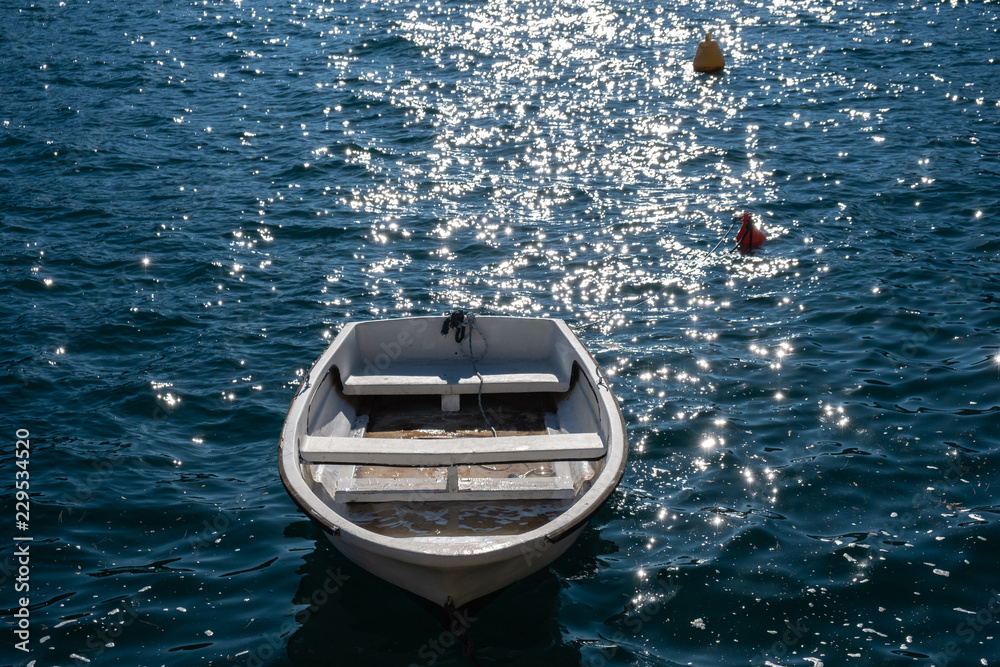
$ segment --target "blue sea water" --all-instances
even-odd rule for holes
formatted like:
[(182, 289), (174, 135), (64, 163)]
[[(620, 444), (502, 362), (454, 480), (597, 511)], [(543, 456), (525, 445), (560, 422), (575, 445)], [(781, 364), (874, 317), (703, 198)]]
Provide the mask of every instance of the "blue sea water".
[[(1000, 3), (987, 1), (785, 0), (662, 3), (636, 0), (280, 0), (4, 0), (0, 5), (0, 363), (3, 622), (1, 665), (471, 665), (454, 636), (404, 594), (346, 562), (294, 506), (279, 482), (275, 448), (283, 416), (302, 374), (345, 321), (451, 311), (565, 318), (609, 373), (629, 424), (631, 459), (617, 494), (563, 559), (512, 588), (469, 620), (469, 637), (481, 665), (1000, 665), (1000, 239), (997, 225), (1000, 167)], [(744, 209), (758, 215), (770, 241), (750, 256), (716, 245)], [(720, 42), (728, 63), (721, 75), (695, 74), (690, 61), (706, 29)], [(30, 479), (30, 520), (18, 528), (16, 482)], [(30, 597), (27, 652), (17, 648), (22, 596)], [(30, 455), (20, 467), (16, 440), (27, 431)], [(28, 543), (27, 577), (18, 564)]]

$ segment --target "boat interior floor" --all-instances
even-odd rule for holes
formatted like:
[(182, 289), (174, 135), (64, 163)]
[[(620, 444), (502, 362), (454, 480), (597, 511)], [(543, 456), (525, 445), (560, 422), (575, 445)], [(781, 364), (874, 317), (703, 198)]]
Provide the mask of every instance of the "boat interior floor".
[(359, 411), (369, 417), (365, 437), (396, 438), (462, 437), (492, 437), (491, 424), (498, 436), (515, 435), (544, 435), (546, 431), (546, 414), (554, 414), (556, 407), (554, 399), (550, 393), (482, 394), (482, 412), (476, 394), (461, 395), (460, 410), (453, 412), (442, 411), (440, 397), (416, 395), (408, 396), (372, 396), (365, 400)]
[[(377, 396), (368, 398), (361, 410), (369, 418), (364, 437), (405, 439), (420, 438), (493, 437), (492, 426), (498, 436), (546, 434), (546, 414), (553, 415), (556, 408), (554, 399), (548, 394), (489, 394), (482, 397), (483, 409), (481, 413), (476, 395), (464, 395), (458, 412), (445, 412), (440, 409), (440, 399), (435, 396)], [(553, 475), (551, 463), (506, 463), (494, 465), (480, 465), (458, 466), (458, 476), (465, 478), (503, 478)], [(354, 479), (414, 477), (420, 476), (433, 477), (444, 474), (444, 469), (433, 467), (420, 468), (372, 465), (356, 467)], [(483, 412), (489, 422), (484, 421)]]
[[(444, 486), (449, 473), (446, 467), (427, 467), (372, 465), (354, 465), (350, 484), (339, 492), (338, 497), (349, 501), (344, 509), (355, 522), (379, 533), (394, 536), (436, 535), (513, 534), (530, 530), (546, 523), (565, 510), (579, 482), (565, 462), (512, 463), (460, 465), (454, 467), (454, 473), (463, 486), (490, 488), (498, 482), (516, 491), (512, 496), (525, 495), (524, 486), (531, 486), (531, 499), (501, 498), (464, 491), (456, 496), (438, 498), (431, 490)], [(403, 439), (493, 437), (492, 426), (498, 436), (545, 435), (557, 426), (557, 394), (542, 393), (482, 394), (482, 412), (476, 394), (461, 396), (460, 410), (453, 412), (442, 411), (440, 397), (431, 395), (367, 396), (358, 404), (358, 413), (365, 426), (365, 437)], [(384, 502), (397, 495), (384, 490), (400, 486), (399, 503)], [(365, 502), (377, 498), (375, 493), (361, 491), (369, 486), (383, 491), (377, 495), (382, 502)], [(402, 489), (416, 489), (415, 495), (407, 495)]]

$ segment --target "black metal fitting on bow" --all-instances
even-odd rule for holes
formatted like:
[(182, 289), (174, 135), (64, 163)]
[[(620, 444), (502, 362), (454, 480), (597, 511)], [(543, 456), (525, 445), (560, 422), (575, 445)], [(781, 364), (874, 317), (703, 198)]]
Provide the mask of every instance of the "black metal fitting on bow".
[(457, 310), (445, 318), (441, 331), (441, 335), (447, 335), (451, 329), (455, 329), (455, 339), (456, 343), (461, 343), (465, 336), (466, 332), (467, 319), (463, 310)]

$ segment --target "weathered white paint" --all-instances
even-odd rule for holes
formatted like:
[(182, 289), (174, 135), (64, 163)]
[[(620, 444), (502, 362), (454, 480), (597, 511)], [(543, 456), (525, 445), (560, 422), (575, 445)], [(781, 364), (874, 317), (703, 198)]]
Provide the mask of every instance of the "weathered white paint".
[(303, 436), (298, 449), (303, 461), (309, 463), (341, 463), (398, 466), (446, 466), (460, 464), (477, 464), (571, 460), (594, 460), (602, 457), (606, 450), (603, 440), (597, 433), (561, 433), (550, 435), (520, 435), (497, 437), (474, 437), (419, 439), (409, 439)]
[[(505, 586), (547, 565), (572, 543), (592, 513), (611, 495), (621, 478), (627, 458), (627, 442), (622, 414), (596, 363), (562, 320), (480, 316), (470, 338), (461, 343), (439, 333), (443, 317), (418, 317), (347, 324), (307, 374), (288, 411), (279, 446), (280, 473), (287, 491), (304, 512), (326, 531), (335, 547), (370, 572), (437, 603), (461, 605)], [(480, 374), (484, 392), (553, 392), (559, 397), (555, 414), (545, 422), (553, 436), (515, 436), (529, 441), (485, 444), (493, 438), (439, 440), (413, 445), (392, 444), (407, 461), (429, 465), (432, 459), (458, 461), (465, 457), (513, 455), (525, 462), (531, 451), (544, 452), (544, 460), (555, 461), (556, 474), (550, 478), (460, 478), (455, 464), (447, 466), (448, 475), (418, 481), (413, 477), (390, 482), (352, 479), (355, 466), (347, 463), (315, 463), (313, 456), (343, 457), (343, 440), (375, 440), (347, 436), (360, 433), (355, 395), (474, 394), (480, 391)], [(454, 503), (502, 501), (513, 498), (526, 502), (562, 497), (567, 509), (544, 525), (516, 534), (441, 535), (396, 537), (373, 532), (347, 519), (344, 501), (391, 502), (394, 493), (405, 503), (443, 498)], [(578, 382), (570, 386), (574, 365), (580, 369)], [(567, 459), (596, 456), (592, 461)]]

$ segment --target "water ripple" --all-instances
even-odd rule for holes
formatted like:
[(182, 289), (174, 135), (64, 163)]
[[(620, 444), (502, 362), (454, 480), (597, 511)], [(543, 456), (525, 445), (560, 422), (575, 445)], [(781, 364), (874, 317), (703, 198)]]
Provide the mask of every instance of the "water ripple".
[[(994, 3), (736, 2), (662, 6), (614, 0), (296, 2), (277, 5), (248, 0), (140, 4), (52, 2), (2, 4), (0, 244), (6, 249), (0, 387), (9, 423), (37, 437), (32, 609), (40, 662), (149, 663), (309, 664), (349, 648), (352, 664), (458, 662), (432, 620), (396, 592), (337, 555), (288, 500), (275, 473), (274, 437), (304, 370), (346, 320), (468, 308), (487, 313), (563, 316), (591, 348), (622, 400), (633, 450), (623, 487), (566, 557), (495, 601), (471, 630), (481, 662), (540, 664), (900, 663), (918, 660), (992, 661), (992, 631), (970, 622), (995, 611), (997, 421), (1000, 338), (995, 315), (997, 245), (992, 229), (1000, 139), (994, 71), (998, 14)], [(733, 215), (752, 209), (770, 240), (749, 256), (730, 251)], [(729, 67), (718, 76), (693, 73), (689, 59), (706, 29), (721, 42)]]

